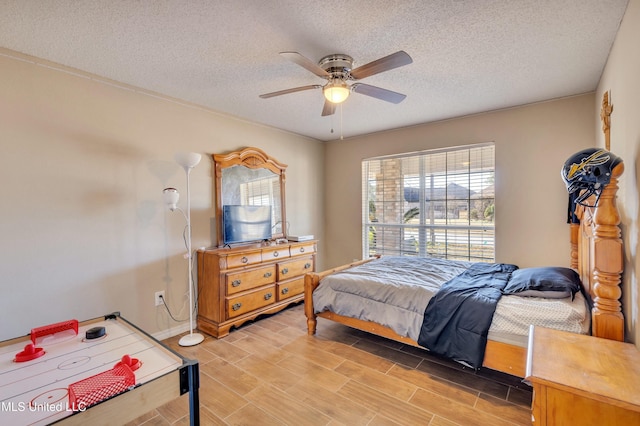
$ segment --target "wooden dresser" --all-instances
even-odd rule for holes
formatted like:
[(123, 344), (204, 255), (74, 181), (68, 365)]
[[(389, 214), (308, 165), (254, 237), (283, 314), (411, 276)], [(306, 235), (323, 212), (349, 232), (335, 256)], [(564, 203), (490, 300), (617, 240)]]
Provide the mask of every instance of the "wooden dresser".
[(526, 379), (533, 385), (532, 421), (534, 425), (640, 425), (640, 353), (634, 345), (617, 341), (537, 327), (531, 327), (529, 341)]
[(276, 313), (291, 304), (304, 300), (304, 273), (315, 271), (316, 257), (316, 240), (303, 242), (291, 242), (268, 246), (258, 245), (246, 245), (239, 247), (197, 251), (198, 269), (198, 307), (197, 326), (200, 330), (217, 338), (228, 335), (231, 327), (238, 326), (263, 314)]

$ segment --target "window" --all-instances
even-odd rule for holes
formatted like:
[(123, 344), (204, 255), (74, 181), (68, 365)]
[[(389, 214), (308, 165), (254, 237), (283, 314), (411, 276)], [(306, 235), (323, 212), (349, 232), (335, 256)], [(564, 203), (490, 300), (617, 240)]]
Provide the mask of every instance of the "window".
[(271, 176), (271, 177), (255, 179), (250, 181), (241, 183), (240, 186), (240, 196), (243, 204), (252, 205), (269, 205), (274, 196), (279, 196), (279, 182), (277, 176)]
[[(241, 204), (256, 206), (270, 205), (273, 200), (279, 200), (281, 196), (280, 193), (280, 184), (278, 175), (270, 175), (270, 176), (247, 181), (240, 184), (240, 194)], [(272, 226), (277, 225), (276, 218), (280, 217), (280, 205), (276, 203), (271, 204), (272, 216)]]
[(494, 143), (483, 144), (368, 159), (362, 162), (363, 184), (363, 236), (364, 258), (378, 254), (445, 258), (449, 259), (490, 262), (495, 261), (495, 238)]

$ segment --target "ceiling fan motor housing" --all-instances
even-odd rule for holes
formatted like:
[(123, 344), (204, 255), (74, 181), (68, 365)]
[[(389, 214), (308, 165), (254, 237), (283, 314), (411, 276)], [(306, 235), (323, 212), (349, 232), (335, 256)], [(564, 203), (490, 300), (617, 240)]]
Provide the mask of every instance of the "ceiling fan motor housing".
[(330, 74), (333, 79), (339, 78), (343, 80), (348, 78), (349, 74), (353, 67), (353, 59), (351, 56), (344, 54), (332, 54), (322, 58), (319, 62), (318, 65), (328, 73)]

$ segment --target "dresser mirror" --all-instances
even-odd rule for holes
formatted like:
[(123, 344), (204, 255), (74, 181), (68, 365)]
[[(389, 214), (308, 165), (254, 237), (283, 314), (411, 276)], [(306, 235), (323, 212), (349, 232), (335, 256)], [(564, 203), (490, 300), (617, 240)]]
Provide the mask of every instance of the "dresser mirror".
[(218, 246), (225, 246), (223, 215), (224, 206), (238, 205), (251, 206), (271, 206), (271, 238), (286, 238), (285, 172), (287, 165), (279, 162), (258, 148), (249, 147), (242, 150), (224, 154), (213, 154), (215, 169), (216, 222)]

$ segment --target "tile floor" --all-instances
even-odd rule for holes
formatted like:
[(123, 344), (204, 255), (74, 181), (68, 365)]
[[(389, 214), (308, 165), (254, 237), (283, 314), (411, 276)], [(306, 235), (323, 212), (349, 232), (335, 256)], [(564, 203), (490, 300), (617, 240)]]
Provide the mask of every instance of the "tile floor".
[[(219, 340), (208, 336), (200, 345), (186, 348), (178, 346), (179, 335), (163, 342), (186, 357), (198, 359), (200, 366), (200, 416), (202, 425), (423, 425), (530, 425), (532, 390), (518, 378), (487, 370), (476, 372), (457, 363), (439, 358), (417, 348), (384, 339), (319, 318), (317, 336), (307, 336), (303, 305), (296, 305), (284, 311), (245, 325)], [(188, 425), (188, 399), (185, 395), (135, 420), (129, 425)]]

